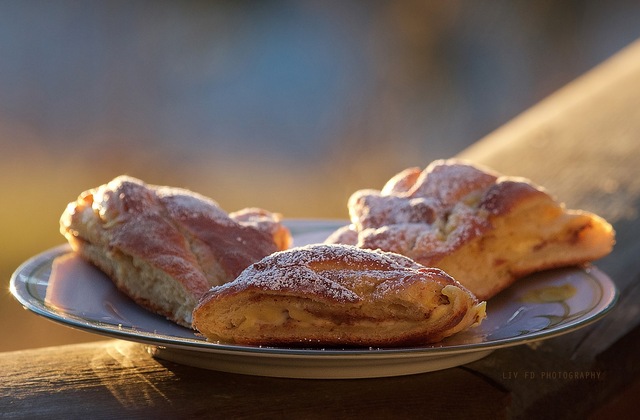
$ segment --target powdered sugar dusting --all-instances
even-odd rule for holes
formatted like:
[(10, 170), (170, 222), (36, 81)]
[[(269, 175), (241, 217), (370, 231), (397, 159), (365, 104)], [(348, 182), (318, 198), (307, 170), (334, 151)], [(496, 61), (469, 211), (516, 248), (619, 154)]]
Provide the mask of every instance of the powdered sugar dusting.
[(260, 231), (266, 232), (272, 235), (282, 228), (280, 221), (281, 216), (278, 214), (269, 212), (263, 209), (257, 208), (246, 208), (228, 214), (230, 218), (241, 225), (250, 227)]
[[(392, 178), (381, 191), (368, 189), (355, 192), (349, 200), (351, 227), (357, 237), (357, 247), (385, 250), (400, 253), (427, 265), (452, 252), (466, 242), (485, 233), (491, 226), (488, 220), (488, 212), (478, 209), (483, 197), (498, 181), (499, 174), (456, 160), (436, 160), (420, 173), (416, 168), (406, 169)], [(329, 242), (340, 242), (341, 238), (354, 238), (343, 230), (340, 235), (331, 235)]]
[(391, 195), (407, 193), (415, 183), (417, 178), (421, 175), (422, 171), (419, 167), (413, 167), (412, 168), (408, 168), (400, 172), (391, 178), (384, 186), (381, 191), (381, 195)]
[(438, 209), (440, 206), (439, 202), (429, 197), (421, 197), (411, 198), (389, 195), (382, 195), (375, 191), (356, 192), (351, 198), (349, 206), (352, 222), (360, 230), (387, 224), (398, 224), (422, 222), (423, 223), (432, 223), (436, 218)]
[(234, 282), (212, 288), (209, 294), (221, 293), (228, 291), (238, 292), (245, 289), (254, 288), (269, 292), (298, 294), (303, 293), (309, 296), (314, 296), (341, 302), (359, 302), (375, 291), (392, 290), (386, 283), (391, 282), (397, 285), (404, 279), (415, 276), (416, 271), (426, 269), (405, 256), (379, 251), (368, 250), (346, 245), (313, 244), (275, 253), (254, 264), (241, 273)]
[(496, 181), (497, 177), (481, 170), (471, 165), (466, 164), (453, 160), (446, 161), (435, 161), (427, 167), (408, 194), (412, 197), (430, 197), (438, 201), (444, 207), (448, 207), (453, 205), (463, 197), (476, 190), (486, 189)]
[(205, 218), (222, 225), (232, 226), (236, 224), (228, 215), (225, 211), (220, 208), (216, 202), (209, 198), (201, 195), (194, 192), (178, 188), (160, 186), (155, 189), (157, 196), (174, 218), (179, 219), (186, 219)]

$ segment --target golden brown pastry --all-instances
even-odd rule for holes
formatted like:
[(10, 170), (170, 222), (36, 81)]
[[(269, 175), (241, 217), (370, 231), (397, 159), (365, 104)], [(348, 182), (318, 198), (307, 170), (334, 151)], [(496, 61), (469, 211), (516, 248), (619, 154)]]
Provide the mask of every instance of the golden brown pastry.
[(488, 299), (507, 287), (518, 278), (535, 271), (589, 262), (611, 253), (614, 242), (614, 233), (611, 225), (597, 215), (584, 211), (567, 209), (541, 188), (534, 185), (527, 179), (502, 176), (496, 172), (456, 160), (437, 160), (424, 169), (409, 168), (392, 177), (381, 190), (360, 190), (351, 195), (348, 205), (352, 224), (337, 231), (327, 239), (327, 243), (342, 243), (403, 254), (426, 266), (441, 268), (459, 281), (480, 299)]
[(279, 216), (260, 209), (250, 209), (229, 215), (210, 199), (187, 190), (169, 187), (148, 185), (133, 177), (121, 176), (106, 184), (82, 193), (75, 202), (69, 204), (60, 219), (61, 231), (76, 252), (107, 274), (117, 287), (139, 304), (184, 326), (191, 327), (192, 312), (201, 296), (213, 286), (232, 281), (245, 268), (269, 254), (288, 247), (292, 241), (289, 232), (280, 222)]
[(481, 302), (451, 277), (439, 269), (424, 267), (405, 257), (395, 254), (361, 249), (353, 246), (316, 244), (275, 253), (250, 266), (233, 282), (212, 288), (203, 298), (194, 311), (194, 327), (212, 341), (269, 346), (341, 347), (360, 346), (402, 346), (432, 343), (480, 323), (485, 318), (485, 303)]

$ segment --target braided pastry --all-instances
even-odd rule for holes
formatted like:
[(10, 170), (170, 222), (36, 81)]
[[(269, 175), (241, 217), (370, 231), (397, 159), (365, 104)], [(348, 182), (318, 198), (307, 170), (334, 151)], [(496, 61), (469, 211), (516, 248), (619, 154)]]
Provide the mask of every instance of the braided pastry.
[(359, 190), (350, 197), (348, 206), (352, 223), (335, 232), (327, 239), (326, 243), (342, 243), (370, 249), (379, 249), (403, 254), (426, 266), (441, 268), (459, 281), (480, 299), (486, 300), (510, 285), (517, 279), (535, 271), (590, 262), (611, 253), (614, 242), (614, 233), (611, 225), (599, 216), (586, 211), (568, 210), (545, 191), (527, 179), (503, 176), (493, 171), (456, 160), (439, 160), (432, 163), (425, 169), (409, 168), (392, 177), (381, 190)]
[(426, 268), (401, 255), (362, 249), (353, 246), (316, 244), (275, 253), (250, 266), (233, 282), (212, 288), (203, 298), (194, 311), (194, 327), (212, 341), (259, 345), (320, 347), (331, 346), (386, 346), (416, 345), (437, 342), (460, 331), (479, 324), (485, 318), (485, 303), (479, 301), (459, 283), (439, 269)]
[(227, 215), (213, 200), (184, 189), (148, 185), (133, 177), (121, 176), (106, 184), (82, 193), (75, 202), (69, 204), (60, 219), (60, 229), (74, 250), (109, 276), (118, 288), (142, 306), (184, 326), (191, 327), (192, 312), (201, 296), (213, 286), (232, 281), (246, 267), (273, 252), (290, 247), (291, 237), (289, 232), (280, 222), (279, 216), (260, 209), (247, 209)]

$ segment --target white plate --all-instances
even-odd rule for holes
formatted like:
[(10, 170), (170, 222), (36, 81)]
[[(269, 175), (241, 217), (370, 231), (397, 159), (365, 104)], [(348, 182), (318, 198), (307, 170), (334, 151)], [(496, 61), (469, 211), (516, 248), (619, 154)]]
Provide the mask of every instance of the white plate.
[[(406, 375), (443, 369), (475, 361), (498, 349), (549, 338), (573, 331), (599, 319), (613, 307), (617, 297), (617, 291), (612, 281), (595, 267), (562, 269), (539, 273), (520, 280), (511, 287), (488, 302), (486, 319), (479, 327), (452, 337), (436, 345), (405, 348), (325, 349), (304, 349), (240, 346), (211, 343), (193, 331), (179, 326), (141, 308), (118, 291), (104, 274), (75, 255), (66, 244), (33, 257), (18, 268), (11, 278), (11, 291), (17, 300), (34, 313), (75, 328), (95, 333), (145, 344), (151, 354), (159, 358), (189, 365), (228, 372), (266, 376), (308, 378), (356, 378)], [(286, 222), (294, 235), (294, 245), (320, 242), (345, 222), (314, 220), (291, 220)]]

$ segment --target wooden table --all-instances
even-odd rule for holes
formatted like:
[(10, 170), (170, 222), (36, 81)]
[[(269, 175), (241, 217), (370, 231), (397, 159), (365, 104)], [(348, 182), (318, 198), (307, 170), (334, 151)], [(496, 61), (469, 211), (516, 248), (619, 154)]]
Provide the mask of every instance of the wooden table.
[(115, 417), (138, 418), (251, 417), (350, 418), (408, 417), (539, 418), (549, 417), (578, 418), (605, 418), (630, 411), (640, 393), (640, 239), (640, 176), (640, 144), (640, 41), (463, 152), (460, 156), (487, 165), (508, 174), (525, 176), (548, 188), (571, 207), (591, 210), (612, 221), (617, 231), (617, 244), (613, 253), (596, 264), (614, 280), (622, 294), (616, 307), (607, 317), (587, 328), (539, 343), (503, 349), (468, 365), (430, 373), (378, 379), (332, 380), (279, 379), (208, 371), (154, 359), (138, 344), (115, 340), (0, 354), (0, 417), (96, 418)]

